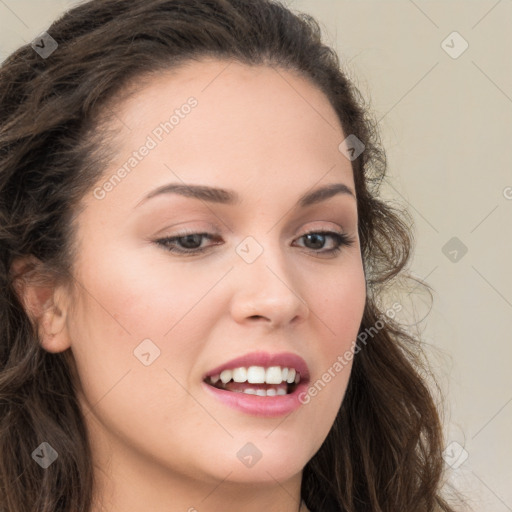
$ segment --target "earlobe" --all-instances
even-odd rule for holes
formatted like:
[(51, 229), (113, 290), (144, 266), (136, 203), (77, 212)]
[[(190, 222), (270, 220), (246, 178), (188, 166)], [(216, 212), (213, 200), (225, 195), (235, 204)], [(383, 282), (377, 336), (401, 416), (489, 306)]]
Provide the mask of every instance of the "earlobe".
[(59, 287), (55, 287), (51, 279), (38, 274), (37, 268), (42, 263), (31, 257), (15, 261), (11, 267), (14, 277), (13, 286), (31, 322), (37, 329), (39, 341), (45, 350), (55, 353), (63, 351), (70, 347), (70, 343), (66, 323), (67, 310), (64, 291)]
[(61, 352), (70, 347), (70, 341), (68, 335), (66, 321), (67, 310), (63, 306), (63, 301), (55, 300), (59, 293), (59, 289), (53, 291), (52, 298), (45, 304), (38, 327), (39, 337), (40, 342), (44, 349), (53, 353)]

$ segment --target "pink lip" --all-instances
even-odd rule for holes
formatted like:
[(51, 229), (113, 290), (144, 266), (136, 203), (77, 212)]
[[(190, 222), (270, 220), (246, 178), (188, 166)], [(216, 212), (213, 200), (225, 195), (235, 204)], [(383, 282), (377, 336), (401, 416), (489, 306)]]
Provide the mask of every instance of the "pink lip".
[(300, 373), (301, 379), (301, 384), (309, 381), (309, 370), (307, 364), (303, 358), (295, 354), (289, 352), (277, 353), (272, 354), (267, 352), (260, 351), (247, 354), (229, 361), (209, 371), (203, 378), (203, 381), (207, 377), (219, 374), (224, 370), (233, 369), (238, 367), (261, 366), (265, 367), (276, 366), (292, 368), (296, 369)]
[[(247, 354), (225, 363), (211, 370), (204, 376), (202, 385), (207, 393), (211, 393), (216, 398), (225, 404), (244, 413), (262, 417), (275, 417), (290, 413), (299, 408), (304, 403), (299, 399), (307, 390), (310, 376), (308, 367), (304, 359), (297, 355), (289, 352), (272, 354), (267, 352), (260, 351)], [(292, 393), (284, 395), (266, 396), (251, 395), (239, 392), (235, 392), (219, 389), (205, 382), (206, 377), (219, 374), (224, 370), (233, 369), (239, 367), (248, 367), (251, 366), (261, 366), (265, 367), (276, 366), (293, 368), (300, 373), (300, 382)]]
[(301, 381), (293, 392), (285, 395), (267, 396), (260, 396), (228, 391), (216, 388), (204, 382), (201, 383), (206, 393), (210, 393), (217, 399), (227, 405), (244, 413), (262, 417), (276, 417), (292, 413), (305, 403), (301, 401), (301, 397), (307, 392), (308, 386), (307, 382)]

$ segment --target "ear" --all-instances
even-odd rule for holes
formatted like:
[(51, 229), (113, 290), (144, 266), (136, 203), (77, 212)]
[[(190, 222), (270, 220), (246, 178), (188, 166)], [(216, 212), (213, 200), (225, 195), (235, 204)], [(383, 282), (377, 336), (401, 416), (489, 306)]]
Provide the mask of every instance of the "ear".
[(63, 286), (56, 286), (53, 279), (41, 270), (43, 266), (40, 260), (32, 256), (28, 256), (14, 260), (10, 270), (13, 277), (13, 286), (29, 318), (37, 330), (39, 341), (43, 348), (49, 352), (57, 353), (66, 350), (71, 345), (66, 322), (68, 311), (68, 297)]

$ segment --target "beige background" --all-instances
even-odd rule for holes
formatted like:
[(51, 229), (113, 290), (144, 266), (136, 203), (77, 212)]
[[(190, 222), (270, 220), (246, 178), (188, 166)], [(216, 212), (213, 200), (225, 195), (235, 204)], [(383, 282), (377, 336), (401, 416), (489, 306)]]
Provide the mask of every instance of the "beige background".
[[(410, 267), (411, 273), (426, 280), (434, 290), (434, 302), (428, 317), (428, 297), (418, 289), (402, 300), (406, 311), (416, 311), (417, 327), (429, 347), (431, 360), (444, 393), (448, 396), (445, 414), (446, 445), (457, 442), (447, 449), (446, 477), (467, 495), (474, 512), (512, 512), (512, 445), (509, 434), (512, 421), (512, 382), (510, 366), (512, 358), (512, 273), (510, 269), (512, 250), (512, 143), (512, 0), (475, 1), (287, 0), (291, 9), (313, 14), (323, 26), (325, 40), (335, 47), (364, 95), (371, 101), (387, 152), (389, 177), (383, 196), (409, 209), (415, 220), (415, 252)], [(0, 61), (21, 44), (28, 43), (48, 28), (53, 18), (76, 2), (61, 0), (0, 0)], [(457, 456), (463, 446), (469, 457), (461, 464)], [(456, 58), (450, 57), (462, 49), (465, 40), (469, 47)], [(451, 238), (457, 237), (456, 245), (443, 249)], [(467, 246), (467, 253), (461, 256), (460, 244)]]

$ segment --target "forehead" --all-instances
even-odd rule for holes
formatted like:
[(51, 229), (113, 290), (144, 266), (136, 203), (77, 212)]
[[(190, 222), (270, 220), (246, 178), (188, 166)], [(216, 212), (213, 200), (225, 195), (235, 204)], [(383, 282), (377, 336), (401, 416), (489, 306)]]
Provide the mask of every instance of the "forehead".
[[(124, 198), (134, 205), (151, 189), (169, 182), (183, 181), (188, 183), (207, 184), (229, 188), (246, 188), (248, 183), (261, 190), (275, 191), (277, 185), (288, 188), (295, 183), (300, 194), (326, 177), (329, 182), (341, 180), (353, 189), (352, 165), (339, 150), (339, 145), (345, 137), (338, 118), (328, 99), (320, 89), (296, 72), (266, 65), (250, 66), (234, 61), (206, 59), (184, 63), (176, 69), (152, 74), (135, 84), (136, 88), (130, 96), (116, 105), (114, 122), (119, 127), (111, 173), (122, 166), (130, 173), (122, 182)], [(136, 163), (134, 153), (145, 145), (151, 145), (152, 149)], [(132, 159), (134, 166), (125, 165)]]
[[(291, 140), (298, 135), (307, 136), (313, 143), (320, 139), (337, 142), (342, 134), (341, 124), (327, 97), (317, 86), (294, 70), (290, 70), (268, 65), (248, 65), (235, 61), (205, 58), (198, 61), (187, 61), (175, 69), (153, 73), (135, 84), (135, 90), (128, 99), (117, 105), (118, 118), (129, 131), (123, 139), (128, 142), (141, 132), (151, 132), (154, 127), (167, 121), (184, 106), (189, 98), (195, 98), (197, 105), (190, 116), (186, 112), (187, 122), (180, 123), (179, 129), (174, 130), (169, 140), (179, 138), (181, 133), (192, 127), (205, 144), (209, 138), (220, 138), (223, 133), (255, 136), (259, 128), (263, 128), (258, 139), (245, 139), (261, 143), (264, 138), (271, 136), (278, 144), (287, 139)], [(237, 131), (243, 127), (243, 134)], [(303, 121), (297, 126), (297, 120)]]

